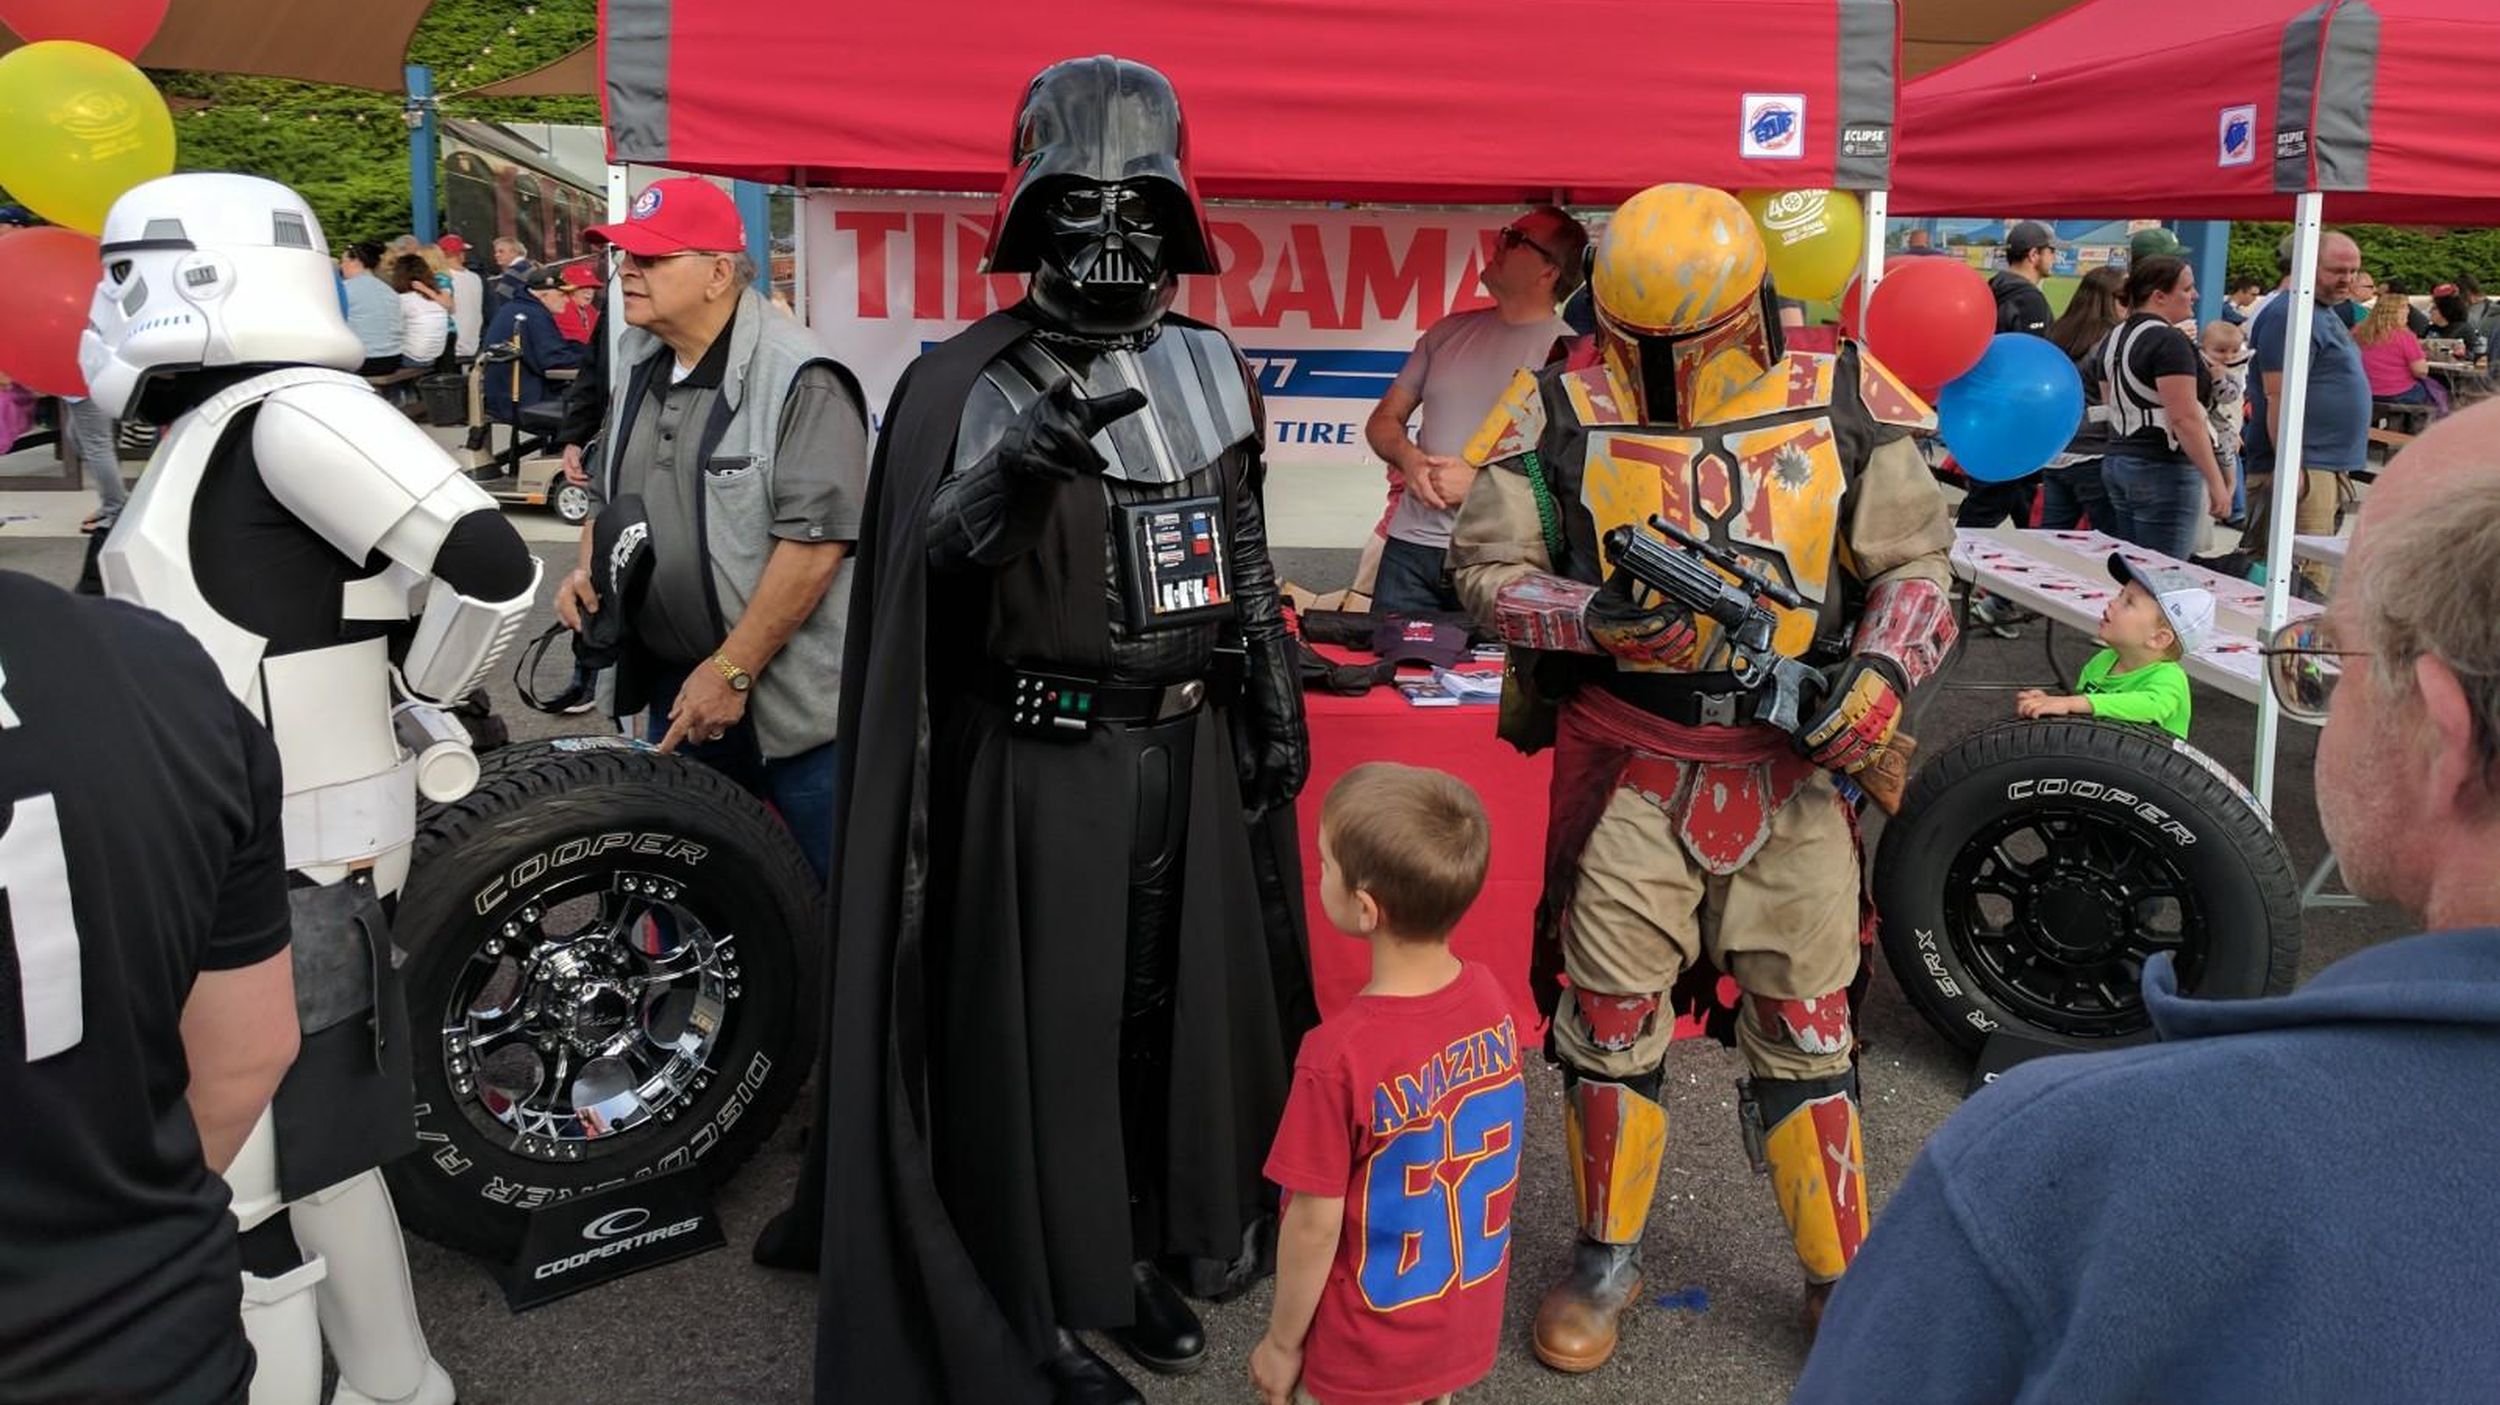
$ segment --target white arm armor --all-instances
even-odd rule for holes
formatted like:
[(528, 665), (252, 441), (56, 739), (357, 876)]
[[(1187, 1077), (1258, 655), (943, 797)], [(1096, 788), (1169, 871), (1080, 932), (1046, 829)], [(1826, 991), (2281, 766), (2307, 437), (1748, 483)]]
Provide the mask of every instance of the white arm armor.
[[(360, 562), (377, 550), (417, 575), (431, 576), (440, 547), (456, 523), (473, 512), (497, 510), (495, 501), (418, 427), (364, 386), (327, 382), (288, 387), (265, 398), (254, 428), (254, 456), (271, 494), (339, 551)], [(409, 694), (436, 703), (454, 701), (476, 687), (524, 624), (543, 568), (534, 559), (529, 587), (507, 601), (478, 600), (439, 585), (427, 591), (426, 605), (402, 668)]]

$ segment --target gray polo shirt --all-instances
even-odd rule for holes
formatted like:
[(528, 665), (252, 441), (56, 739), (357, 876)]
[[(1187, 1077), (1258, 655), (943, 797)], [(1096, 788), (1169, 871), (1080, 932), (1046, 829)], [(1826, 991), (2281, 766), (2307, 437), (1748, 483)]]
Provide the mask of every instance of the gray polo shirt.
[[(652, 359), (647, 396), (616, 462), (618, 491), (644, 497), (654, 572), (633, 623), (639, 641), (659, 659), (682, 666), (701, 662), (717, 651), (726, 636), (704, 591), (708, 565), (697, 530), (697, 504), (705, 473), (720, 478), (759, 471), (753, 462), (720, 460), (701, 466), (690, 463), (717, 399), (736, 327), (733, 319), (696, 366), (681, 369), (666, 346)], [(780, 539), (805, 542), (856, 542), (865, 492), (867, 448), (864, 410), (832, 369), (821, 365), (802, 370), (792, 387), (776, 443), (768, 519), (741, 527)]]
[[(1422, 424), (1415, 441), (1426, 454), (1457, 457), (1494, 408), (1500, 396), (1521, 369), (1542, 366), (1556, 340), (1571, 333), (1559, 316), (1520, 325), (1503, 322), (1497, 309), (1485, 308), (1446, 315), (1423, 335), (1393, 383), (1419, 395)], [(1388, 533), (1399, 540), (1439, 548), (1448, 547), (1457, 509), (1432, 509), (1411, 492), (1400, 497)]]

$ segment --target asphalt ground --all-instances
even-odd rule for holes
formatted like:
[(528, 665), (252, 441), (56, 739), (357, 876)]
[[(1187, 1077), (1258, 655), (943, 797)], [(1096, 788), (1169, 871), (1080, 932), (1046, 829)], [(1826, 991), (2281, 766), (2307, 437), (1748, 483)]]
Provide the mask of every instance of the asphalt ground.
[[(1571, 1243), (1572, 1197), (1562, 1169), (1559, 1080), (1532, 1062), (1528, 1155), (1514, 1211), (1513, 1274), (1504, 1339), (1495, 1372), (1461, 1399), (1488, 1402), (1675, 1402), (1679, 1405), (1753, 1405), (1785, 1399), (1807, 1347), (1797, 1316), (1798, 1279), (1768, 1185), (1744, 1165), (1732, 1090), (1743, 1069), (1731, 1051), (1685, 1042), (1670, 1054), (1668, 1164), (1645, 1244), (1650, 1304), (1630, 1317), (1615, 1361), (1588, 1377), (1562, 1377), (1536, 1364), (1525, 1344), (1537, 1300)], [(786, 1202), (797, 1171), (799, 1118), (793, 1117), (716, 1199), (730, 1245), (514, 1317), (490, 1266), (416, 1239), (408, 1246), (417, 1295), (434, 1348), (470, 1405), (752, 1405), (810, 1400), (815, 1281), (753, 1267), (745, 1251), (760, 1225)], [(1909, 1009), (1880, 961), (1862, 1016), (1866, 1170), (1879, 1212), (1927, 1135), (1960, 1103), (1969, 1066)], [(1148, 1399), (1162, 1405), (1250, 1401), (1246, 1357), (1263, 1330), (1269, 1297), (1264, 1287), (1235, 1302), (1205, 1309), (1212, 1354), (1201, 1374), (1172, 1380), (1133, 1373)], [(2315, 733), (2296, 725), (2285, 730), (2277, 811), (2297, 869), (2306, 874), (2324, 854), (2310, 785)], [(2374, 908), (2309, 914), (2303, 977), (2364, 944), (2411, 930), (2401, 914)], [(1974, 638), (1948, 681), (1959, 685), (2039, 682), (2047, 668), (2035, 624), (2021, 641)], [(1930, 751), (2010, 712), (2009, 692), (1946, 688), (1923, 696), (1917, 730)], [(2194, 741), (2245, 780), (2254, 750), (2254, 709), (2200, 687)], [(76, 576), (83, 542), (15, 536), (0, 528), (0, 565), (66, 584)], [(1325, 588), (1351, 574), (1352, 551), (1279, 549), (1279, 574)], [(492, 689), (517, 738), (602, 730), (596, 719), (542, 717), (519, 706), (505, 677)], [(569, 563), (569, 550), (541, 544), (552, 579)], [(2060, 652), (2069, 679), (2086, 651), (2071, 637)]]

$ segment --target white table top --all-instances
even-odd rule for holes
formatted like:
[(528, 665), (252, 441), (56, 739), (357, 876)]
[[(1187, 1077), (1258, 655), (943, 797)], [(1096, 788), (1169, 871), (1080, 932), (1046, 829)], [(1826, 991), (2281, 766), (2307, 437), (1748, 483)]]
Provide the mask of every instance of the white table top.
[(2297, 559), (2338, 567), (2344, 564), (2350, 538), (2342, 536), (2301, 535), (2294, 538), (2294, 554)]
[[(1996, 528), (1958, 530), (1952, 563), (1956, 576), (2090, 637), (2096, 633), (2103, 610), (2120, 587), (2109, 575), (2107, 562), (2114, 551), (2135, 564), (2167, 569), (2212, 592), (2217, 603), (2215, 627), (2203, 645), (2182, 662), (2192, 678), (2254, 704), (2266, 686), (2259, 649), (2264, 628), (2265, 592), (2261, 585), (2198, 568), (2093, 531), (2037, 531)], [(2296, 599), (2290, 602), (2294, 619), (2319, 612), (2316, 605)]]

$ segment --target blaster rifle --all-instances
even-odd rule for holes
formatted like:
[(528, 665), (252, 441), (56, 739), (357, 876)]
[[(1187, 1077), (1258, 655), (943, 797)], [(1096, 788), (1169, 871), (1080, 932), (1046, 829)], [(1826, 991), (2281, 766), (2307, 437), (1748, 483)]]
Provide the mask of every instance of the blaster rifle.
[[(1662, 517), (1651, 516), (1649, 533), (1627, 523), (1606, 533), (1603, 546), (1611, 563), (1651, 590), (1719, 626), (1719, 638), (1702, 663), (1705, 670), (1725, 669), (1747, 690), (1768, 696), (1755, 719), (1795, 736), (1805, 716), (1820, 703), (1829, 685), (1821, 672), (1779, 652), (1773, 645), (1779, 619), (1773, 607), (1805, 609), (1802, 596), (1751, 568), (1744, 560)], [(1902, 734), (1853, 779), (1887, 814), (1897, 812), (1906, 783), (1907, 762), (1916, 744)]]
[(1726, 669), (1745, 690), (1767, 695), (1756, 720), (1794, 734), (1806, 712), (1818, 703), (1826, 685), (1820, 672), (1778, 652), (1773, 645), (1779, 619), (1773, 605), (1802, 610), (1804, 602), (1794, 591), (1757, 573), (1738, 558), (1661, 517), (1650, 518), (1651, 533), (1628, 524), (1607, 532), (1604, 543), (1610, 562), (1649, 589), (1719, 626), (1719, 637), (1703, 663), (1704, 670)]

